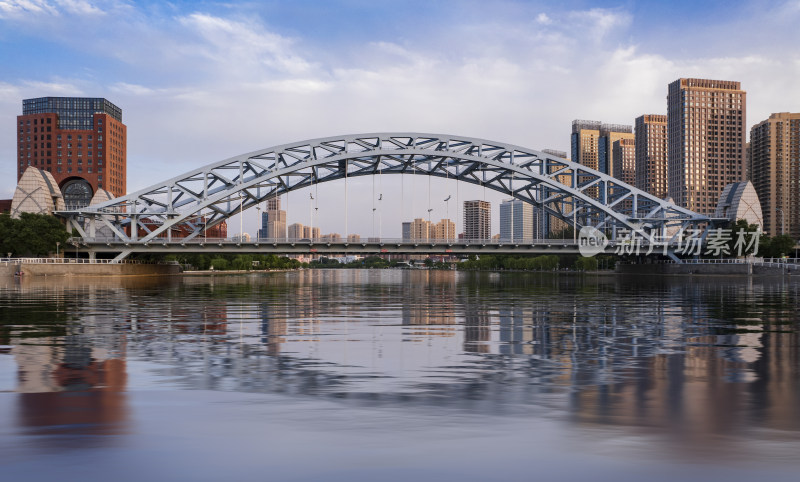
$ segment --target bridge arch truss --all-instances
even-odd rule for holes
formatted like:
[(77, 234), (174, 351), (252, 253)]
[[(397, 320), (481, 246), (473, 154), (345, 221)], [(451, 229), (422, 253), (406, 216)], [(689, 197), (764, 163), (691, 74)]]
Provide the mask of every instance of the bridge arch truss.
[(468, 137), (418, 133), (374, 133), (323, 138), (278, 146), (252, 152), (207, 165), (139, 191), (101, 204), (60, 212), (88, 243), (100, 230), (129, 244), (146, 243), (159, 238), (170, 238), (177, 230), (185, 240), (200, 236), (203, 231), (274, 196), (344, 178), (383, 174), (412, 174), (434, 176), (482, 186), (534, 205), (550, 215), (576, 227), (593, 226), (613, 237), (620, 230), (648, 236), (664, 236), (691, 225), (707, 222), (708, 218), (651, 195), (610, 176), (582, 165), (538, 151), (498, 142)]

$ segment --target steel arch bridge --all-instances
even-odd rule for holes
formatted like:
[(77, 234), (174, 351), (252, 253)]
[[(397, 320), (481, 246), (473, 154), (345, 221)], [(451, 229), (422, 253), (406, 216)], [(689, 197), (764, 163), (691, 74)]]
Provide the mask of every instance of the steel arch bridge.
[(541, 211), (576, 227), (593, 226), (614, 238), (619, 230), (648, 237), (664, 237), (681, 229), (711, 221), (706, 217), (651, 195), (610, 176), (576, 163), (531, 149), (477, 138), (423, 133), (372, 133), (323, 138), (287, 144), (255, 151), (210, 164), (128, 195), (99, 204), (58, 213), (68, 219), (68, 229), (76, 228), (87, 247), (101, 243), (100, 232), (133, 250), (154, 241), (172, 241), (173, 232), (180, 232), (184, 242), (200, 236), (203, 231), (272, 197), (325, 182), (360, 176), (384, 174), (416, 174), (451, 179), (485, 187), (537, 206)]

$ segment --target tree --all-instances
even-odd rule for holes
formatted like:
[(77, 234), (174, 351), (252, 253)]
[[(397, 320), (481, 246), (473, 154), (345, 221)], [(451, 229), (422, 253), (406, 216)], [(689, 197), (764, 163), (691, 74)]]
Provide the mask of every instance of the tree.
[(761, 245), (764, 241), (766, 237), (758, 234), (760, 231), (758, 225), (754, 224), (749, 224), (745, 219), (740, 219), (728, 225), (731, 232), (731, 238), (728, 244), (729, 253), (731, 257), (753, 255), (757, 245), (754, 243), (747, 249), (754, 236), (760, 236), (759, 243), (759, 252), (761, 249)]
[(584, 271), (591, 270), (597, 270), (598, 262), (595, 257), (578, 257), (575, 262), (575, 266), (576, 270)]
[(779, 235), (772, 237), (762, 237), (759, 249), (758, 254), (764, 257), (771, 258), (777, 258), (785, 256), (792, 252), (794, 247), (796, 244), (795, 240), (789, 235)]
[(211, 259), (210, 266), (215, 270), (228, 270), (230, 267), (230, 263), (227, 259), (220, 257), (216, 257)]
[(70, 235), (66, 230), (64, 226), (55, 216), (29, 213), (22, 213), (19, 219), (13, 219), (7, 215), (0, 215), (0, 253), (4, 254), (11, 253), (18, 256), (45, 256), (56, 251), (58, 243), (65, 249)]

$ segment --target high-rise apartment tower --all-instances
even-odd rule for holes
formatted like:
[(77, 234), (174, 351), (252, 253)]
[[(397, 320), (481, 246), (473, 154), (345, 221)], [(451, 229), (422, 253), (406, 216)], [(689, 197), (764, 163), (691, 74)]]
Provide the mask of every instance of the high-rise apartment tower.
[(762, 208), (765, 233), (772, 235), (787, 234), (796, 239), (800, 238), (800, 172), (800, 113), (776, 113), (752, 127), (750, 133), (749, 170), (751, 174), (751, 180), (758, 196)]
[(713, 215), (720, 195), (727, 184), (743, 180), (745, 171), (745, 148), (746, 92), (742, 90), (739, 82), (718, 80), (682, 78), (669, 84), (667, 100), (668, 146), (668, 194), (677, 204), (702, 214)]
[(614, 160), (613, 165), (614, 169), (612, 173), (613, 176), (623, 182), (633, 186), (635, 183), (636, 172), (635, 157), (635, 140), (632, 138), (622, 138), (615, 141), (612, 146), (613, 158)]
[(659, 198), (663, 199), (667, 197), (667, 115), (651, 115), (638, 116), (635, 121), (635, 187)]

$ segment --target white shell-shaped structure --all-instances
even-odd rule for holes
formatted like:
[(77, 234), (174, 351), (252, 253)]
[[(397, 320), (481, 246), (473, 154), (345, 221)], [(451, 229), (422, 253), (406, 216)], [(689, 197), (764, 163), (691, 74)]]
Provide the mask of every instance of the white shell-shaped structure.
[(720, 218), (726, 218), (732, 221), (736, 221), (740, 219), (744, 219), (750, 224), (754, 224), (763, 230), (763, 214), (759, 199), (753, 185), (749, 180), (743, 182), (731, 183), (726, 186), (721, 194), (716, 208), (715, 217)]
[(12, 218), (19, 218), (22, 212), (38, 214), (47, 214), (52, 215), (54, 211), (64, 210), (65, 206), (62, 194), (55, 180), (50, 172), (33, 167), (28, 167), (18, 182), (12, 201), (10, 214)]
[(92, 198), (90, 202), (89, 206), (100, 204), (109, 201), (115, 197), (113, 194), (106, 190), (99, 187)]

